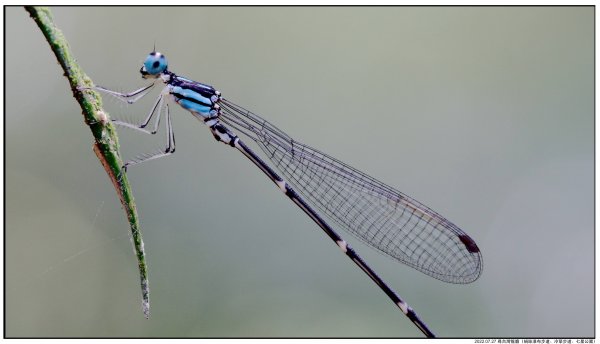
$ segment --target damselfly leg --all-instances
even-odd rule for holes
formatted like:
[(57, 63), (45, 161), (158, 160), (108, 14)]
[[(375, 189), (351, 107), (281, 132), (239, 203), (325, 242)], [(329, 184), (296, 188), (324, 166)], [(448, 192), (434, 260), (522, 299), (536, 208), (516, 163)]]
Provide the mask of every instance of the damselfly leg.
[(120, 100), (129, 104), (132, 104), (147, 95), (150, 90), (156, 85), (153, 83), (136, 90), (128, 93), (122, 93), (105, 88), (97, 85), (93, 87), (93, 89), (113, 96)]

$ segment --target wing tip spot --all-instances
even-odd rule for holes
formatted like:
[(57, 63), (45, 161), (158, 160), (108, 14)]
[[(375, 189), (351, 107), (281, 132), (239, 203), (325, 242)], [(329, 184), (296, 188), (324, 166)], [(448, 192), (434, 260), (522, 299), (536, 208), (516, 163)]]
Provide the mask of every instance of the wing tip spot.
[(480, 251), (474, 240), (469, 236), (466, 234), (461, 234), (463, 235), (459, 235), (459, 237), (460, 241), (464, 244), (467, 250), (471, 253), (479, 253)]

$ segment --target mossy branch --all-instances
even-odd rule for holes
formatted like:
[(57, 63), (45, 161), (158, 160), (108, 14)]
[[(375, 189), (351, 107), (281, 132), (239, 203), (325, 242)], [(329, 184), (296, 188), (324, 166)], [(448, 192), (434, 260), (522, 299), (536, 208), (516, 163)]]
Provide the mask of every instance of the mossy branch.
[(126, 213), (130, 226), (135, 253), (137, 257), (142, 291), (142, 307), (145, 317), (149, 318), (149, 293), (146, 262), (142, 237), (139, 227), (139, 222), (136, 207), (126, 173), (122, 168), (123, 162), (120, 156), (118, 140), (115, 129), (108, 118), (106, 113), (102, 110), (101, 98), (96, 92), (88, 89), (94, 85), (91, 80), (81, 69), (72, 55), (67, 42), (61, 31), (56, 28), (53, 22), (51, 13), (48, 8), (27, 6), (25, 8), (37, 24), (44, 35), (69, 81), (73, 95), (81, 107), (85, 122), (89, 127), (94, 138), (93, 150), (110, 178)]

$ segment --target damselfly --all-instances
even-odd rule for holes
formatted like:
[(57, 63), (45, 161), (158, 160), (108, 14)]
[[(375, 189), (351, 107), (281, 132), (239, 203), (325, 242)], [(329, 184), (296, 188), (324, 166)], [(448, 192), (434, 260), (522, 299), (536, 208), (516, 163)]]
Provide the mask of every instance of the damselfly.
[[(445, 218), (421, 203), (385, 184), (326, 154), (293, 139), (284, 132), (260, 117), (223, 97), (211, 86), (179, 76), (169, 70), (164, 54), (154, 51), (146, 58), (140, 70), (142, 78), (152, 80), (151, 84), (130, 93), (120, 93), (98, 86), (93, 89), (112, 95), (127, 103), (132, 104), (146, 95), (158, 84), (165, 85), (146, 118), (139, 124), (113, 120), (115, 124), (132, 128), (151, 134), (156, 134), (164, 110), (166, 119), (167, 145), (163, 151), (143, 155), (125, 163), (125, 167), (172, 154), (175, 150), (175, 142), (169, 109), (169, 101), (174, 101), (208, 126), (215, 139), (238, 150), (258, 167), (268, 177), (334, 241), (345, 254), (369, 276), (404, 314), (428, 337), (434, 337), (433, 333), (417, 315), (366, 263), (347, 242), (339, 236), (323, 217), (328, 217), (352, 234), (377, 250), (436, 279), (452, 283), (471, 283), (480, 276), (482, 269), (482, 256), (478, 247), (472, 238)], [(276, 168), (288, 181), (283, 179), (252, 150), (229, 127), (256, 143)], [(156, 118), (152, 130), (146, 129), (155, 114)]]

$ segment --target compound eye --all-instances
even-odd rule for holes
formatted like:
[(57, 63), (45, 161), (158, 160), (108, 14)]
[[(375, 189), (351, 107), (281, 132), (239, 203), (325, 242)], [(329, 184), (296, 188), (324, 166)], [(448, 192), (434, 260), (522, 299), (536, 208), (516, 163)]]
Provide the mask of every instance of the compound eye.
[(143, 65), (142, 71), (149, 75), (157, 76), (162, 73), (166, 70), (168, 65), (167, 60), (164, 55), (159, 52), (151, 52), (147, 57)]

